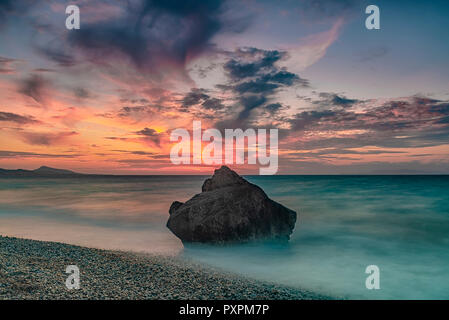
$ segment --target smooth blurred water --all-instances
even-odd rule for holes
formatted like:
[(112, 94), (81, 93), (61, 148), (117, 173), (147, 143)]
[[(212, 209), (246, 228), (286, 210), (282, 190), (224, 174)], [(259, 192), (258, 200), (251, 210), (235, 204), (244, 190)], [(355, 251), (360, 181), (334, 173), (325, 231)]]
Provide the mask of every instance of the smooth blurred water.
[[(57, 178), (0, 178), (0, 234), (43, 240), (59, 241), (95, 247), (167, 254), (179, 254), (209, 264), (256, 278), (308, 289), (329, 295), (347, 298), (390, 299), (449, 299), (449, 176), (251, 176), (246, 178), (264, 189), (271, 198), (298, 212), (299, 219), (289, 245), (263, 244), (251, 244), (225, 247), (197, 246), (186, 248), (165, 227), (170, 203), (175, 200), (184, 201), (200, 191), (205, 177), (197, 176), (121, 176)], [(380, 290), (367, 290), (365, 286), (365, 267), (376, 264), (380, 269)]]

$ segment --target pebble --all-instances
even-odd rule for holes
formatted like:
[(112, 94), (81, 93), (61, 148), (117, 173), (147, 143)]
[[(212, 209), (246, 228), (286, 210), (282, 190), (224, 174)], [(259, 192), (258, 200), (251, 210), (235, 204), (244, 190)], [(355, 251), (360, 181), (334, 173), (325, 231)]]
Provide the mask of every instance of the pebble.
[[(102, 250), (52, 242), (47, 242), (0, 236), (0, 299), (135, 299), (241, 299), (245, 300), (254, 298), (271, 300), (286, 299), (328, 299), (330, 298), (308, 291), (266, 283), (218, 270), (176, 257), (156, 256), (126, 252)], [(65, 270), (68, 265), (77, 265), (80, 270), (80, 289), (67, 290), (65, 283), (67, 276)]]

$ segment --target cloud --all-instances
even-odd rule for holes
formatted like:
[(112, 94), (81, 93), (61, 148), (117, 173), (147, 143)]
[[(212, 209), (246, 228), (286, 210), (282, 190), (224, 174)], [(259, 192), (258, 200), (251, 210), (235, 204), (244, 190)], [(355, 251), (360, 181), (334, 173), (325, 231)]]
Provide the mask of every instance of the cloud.
[(23, 140), (27, 143), (33, 145), (43, 145), (47, 146), (59, 144), (65, 142), (67, 138), (71, 137), (79, 133), (72, 131), (70, 132), (62, 132), (54, 133), (46, 132), (48, 133), (28, 132), (24, 132), (20, 133)]
[[(241, 125), (250, 119), (253, 110), (260, 108), (269, 103), (276, 103), (272, 101), (279, 90), (283, 88), (294, 87), (309, 88), (309, 82), (305, 79), (300, 78), (299, 76), (278, 65), (281, 60), (287, 57), (287, 53), (276, 50), (264, 50), (252, 47), (247, 48), (240, 48), (233, 52), (229, 53), (229, 59), (224, 65), (224, 69), (229, 79), (228, 83), (217, 87), (233, 93), (239, 107), (243, 108), (237, 116), (238, 124)], [(282, 108), (273, 109), (271, 106), (271, 113)]]
[(42, 153), (28, 152), (8, 151), (4, 150), (0, 150), (0, 158), (26, 158), (31, 157), (31, 158), (35, 157), (46, 158), (73, 158), (81, 156), (80, 154), (48, 154)]
[(16, 71), (14, 69), (6, 68), (0, 68), (0, 74), (12, 74)]
[(281, 110), (288, 109), (280, 103), (272, 103), (270, 104), (266, 104), (264, 108), (267, 113), (271, 116), (273, 116), (279, 112)]
[(337, 110), (333, 109), (314, 111), (304, 111), (296, 115), (292, 122), (296, 130), (304, 130), (312, 126), (318, 129), (322, 129), (326, 128), (331, 129), (335, 128), (354, 129), (389, 130), (393, 130), (416, 129), (427, 125), (432, 126), (442, 119), (449, 115), (449, 110), (447, 107), (447, 102), (419, 97), (413, 97), (407, 100), (393, 100), (376, 107), (366, 109), (362, 111), (349, 111), (342, 109)]
[(85, 23), (81, 29), (71, 33), (68, 38), (68, 44), (72, 47), (83, 51), (91, 61), (102, 64), (108, 61), (121, 60), (126, 59), (140, 72), (162, 76), (163, 70), (175, 70), (183, 72), (187, 62), (203, 52), (212, 48), (210, 41), (214, 35), (223, 30), (226, 22), (221, 18), (223, 0), (206, 0), (202, 1), (188, 0), (182, 2), (171, 0), (143, 0), (130, 2), (124, 7), (126, 14), (96, 23)]
[(245, 120), (250, 116), (250, 112), (254, 109), (261, 106), (267, 102), (268, 101), (266, 97), (262, 95), (248, 95), (250, 96), (246, 96), (240, 97), (239, 101), (244, 108), (243, 109), (239, 114), (238, 117), (239, 120)]
[(209, 99), (209, 95), (206, 94), (206, 90), (205, 89), (201, 89), (193, 88), (190, 92), (185, 95), (182, 101), (182, 106), (186, 108), (195, 105), (199, 104), (204, 101), (208, 99)]
[(46, 68), (35, 68), (37, 69), (33, 69), (32, 71), (38, 73), (45, 73), (54, 72), (57, 70)]
[(32, 75), (27, 78), (22, 80), (19, 84), (20, 85), (19, 92), (25, 95), (30, 97), (40, 104), (44, 103), (45, 99), (45, 89), (48, 84), (48, 81), (40, 75)]
[(138, 155), (146, 155), (151, 156), (156, 154), (152, 152), (151, 152), (136, 150), (138, 151), (122, 150), (111, 150), (111, 151), (123, 153)]
[(324, 57), (328, 49), (337, 39), (343, 26), (344, 22), (344, 18), (338, 18), (329, 30), (308, 36), (299, 40), (297, 45), (291, 46), (285, 46), (284, 50), (288, 53), (288, 59), (283, 60), (280, 64), (280, 66), (285, 67), (294, 72), (301, 72), (308, 67), (316, 63)]
[(220, 53), (222, 59), (221, 66), (225, 73), (225, 80), (215, 85), (214, 89), (193, 88), (174, 103), (179, 104), (178, 111), (189, 113), (190, 117), (211, 120), (216, 128), (232, 128), (236, 127), (243, 128), (260, 119), (264, 116), (269, 116), (271, 120), (277, 119), (278, 114), (290, 108), (276, 101), (278, 93), (289, 88), (309, 88), (309, 81), (279, 66), (279, 62), (288, 56), (285, 52), (277, 50), (266, 50), (253, 47), (245, 47), (230, 51), (224, 51)]
[[(369, 146), (397, 148), (435, 146), (446, 144), (449, 133), (449, 124), (446, 120), (449, 116), (449, 102), (415, 96), (402, 99), (388, 101), (376, 106), (354, 111), (347, 110), (347, 108), (303, 111), (287, 121), (291, 124), (291, 129), (296, 132), (301, 132), (300, 146), (307, 149), (332, 147), (345, 148)], [(364, 104), (375, 103), (371, 101)]]
[(206, 110), (220, 110), (224, 108), (224, 106), (221, 99), (216, 98), (212, 97), (208, 94), (208, 90), (202, 89), (194, 88), (184, 96), (182, 100), (182, 111), (189, 112), (189, 107), (194, 106), (199, 106)]
[(158, 146), (160, 146), (161, 138), (161, 136), (162, 134), (151, 128), (145, 127), (145, 128), (134, 133), (136, 133), (136, 134), (144, 137), (143, 140), (147, 142), (153, 143)]
[(156, 104), (148, 104), (144, 105), (139, 105), (125, 106), (119, 109), (119, 111), (115, 114), (120, 118), (127, 118), (132, 119), (136, 121), (140, 121), (146, 117), (150, 117), (170, 110), (171, 108), (167, 106), (164, 106)]
[(119, 140), (124, 141), (129, 140), (128, 138), (124, 137), (117, 137), (112, 136), (108, 137), (105, 137), (105, 139), (112, 140)]
[(11, 65), (20, 60), (4, 57), (0, 56), (0, 74), (11, 74), (15, 73), (15, 67), (14, 69)]
[(286, 52), (281, 52), (277, 50), (264, 50), (252, 47), (245, 47), (243, 48), (239, 48), (233, 53), (231, 53), (231, 59), (224, 64), (223, 68), (227, 72), (229, 77), (234, 80), (241, 80), (247, 78), (253, 77), (265, 69), (272, 69), (274, 64), (278, 61), (286, 57)]
[[(146, 127), (141, 130), (130, 133), (134, 136), (117, 137), (113, 136), (105, 137), (105, 139), (112, 140), (124, 141), (138, 143), (142, 143), (146, 145), (150, 145), (154, 147), (161, 147), (162, 139), (167, 137), (167, 132), (158, 132), (154, 129)], [(138, 155), (139, 154), (144, 154), (136, 151), (134, 154)], [(119, 152), (124, 152), (126, 151), (120, 150), (113, 150)]]
[(77, 98), (84, 99), (89, 98), (91, 95), (89, 91), (85, 88), (81, 87), (78, 87), (74, 89), (74, 93)]
[(149, 128), (145, 127), (147, 128), (145, 128), (141, 130), (136, 132), (136, 134), (141, 135), (148, 136), (152, 137), (158, 135), (157, 131), (153, 129)]
[(321, 98), (321, 100), (313, 101), (312, 103), (319, 106), (326, 107), (333, 107), (331, 106), (340, 107), (350, 107), (357, 103), (361, 102), (360, 100), (356, 99), (352, 99), (348, 98), (343, 95), (339, 95), (335, 93), (322, 92), (317, 95)]
[(201, 105), (204, 109), (209, 110), (220, 110), (224, 108), (225, 107), (222, 102), (222, 100), (217, 98), (212, 98), (210, 97), (204, 101), (203, 102)]
[(37, 47), (36, 50), (39, 54), (43, 56), (52, 61), (56, 62), (59, 66), (64, 67), (70, 67), (75, 65), (76, 64), (76, 60), (74, 56), (62, 48), (62, 44), (59, 44), (60, 47), (54, 47), (50, 46), (42, 47)]
[(378, 46), (376, 47), (372, 47), (358, 53), (357, 56), (359, 57), (359, 61), (362, 62), (366, 62), (375, 60), (380, 58), (386, 55), (390, 52), (389, 48), (385, 46)]
[(14, 0), (4, 0), (0, 1), (0, 14), (3, 15), (14, 10)]
[(24, 124), (39, 123), (41, 122), (37, 120), (33, 117), (28, 115), (19, 115), (14, 113), (6, 112), (0, 112), (0, 121), (3, 121), (14, 122), (18, 124)]
[(28, 0), (0, 0), (0, 30), (7, 25), (7, 21), (18, 16), (24, 15), (28, 10), (31, 5), (34, 5), (32, 0), (26, 1)]
[[(343, 159), (340, 155), (351, 155), (355, 156), (360, 155), (370, 155), (393, 154), (407, 154), (403, 151), (385, 150), (378, 150), (380, 149), (362, 151), (358, 150), (341, 148), (327, 148), (325, 149), (316, 151), (300, 152), (297, 151), (293, 152), (288, 152), (287, 157), (292, 157), (298, 159), (321, 158), (334, 158)], [(344, 159), (348, 159), (355, 160), (357, 159), (351, 158), (345, 158)]]

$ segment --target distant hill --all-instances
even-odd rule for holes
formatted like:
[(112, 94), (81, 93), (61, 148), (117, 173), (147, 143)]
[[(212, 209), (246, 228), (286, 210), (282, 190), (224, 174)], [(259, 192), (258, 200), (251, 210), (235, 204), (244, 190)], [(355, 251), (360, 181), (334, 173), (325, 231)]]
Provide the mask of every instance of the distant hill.
[(77, 173), (73, 171), (69, 170), (59, 169), (53, 168), (46, 166), (41, 166), (40, 168), (33, 170), (26, 170), (22, 169), (12, 170), (4, 169), (0, 168), (0, 176), (49, 176), (70, 175), (81, 175), (81, 173)]

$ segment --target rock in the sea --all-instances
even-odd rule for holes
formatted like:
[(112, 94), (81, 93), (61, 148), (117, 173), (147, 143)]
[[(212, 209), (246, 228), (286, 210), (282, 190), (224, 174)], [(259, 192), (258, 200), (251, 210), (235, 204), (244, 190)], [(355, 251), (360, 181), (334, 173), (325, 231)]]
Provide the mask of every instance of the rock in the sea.
[(205, 181), (202, 187), (202, 193), (196, 195), (186, 202), (182, 203), (177, 201), (173, 202), (169, 210), (170, 216), (166, 226), (185, 243), (195, 242), (204, 243), (222, 243), (245, 242), (255, 240), (288, 240), (294, 228), (297, 217), (295, 212), (270, 199), (260, 187), (250, 183), (226, 166), (223, 166), (219, 169), (215, 170), (214, 175)]

